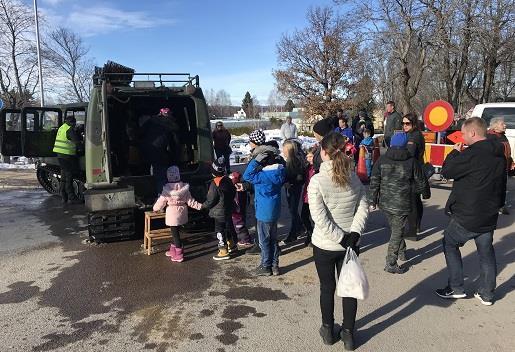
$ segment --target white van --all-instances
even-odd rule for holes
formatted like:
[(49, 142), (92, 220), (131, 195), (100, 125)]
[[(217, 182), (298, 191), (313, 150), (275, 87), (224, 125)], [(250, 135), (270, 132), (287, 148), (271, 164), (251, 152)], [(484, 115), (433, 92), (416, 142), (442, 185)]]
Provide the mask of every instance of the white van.
[(479, 104), (475, 106), (471, 115), (472, 116), (480, 117), (487, 121), (488, 126), (491, 119), (495, 117), (503, 117), (507, 127), (505, 134), (509, 141), (511, 148), (511, 155), (515, 160), (515, 102), (502, 102), (498, 103), (491, 103)]

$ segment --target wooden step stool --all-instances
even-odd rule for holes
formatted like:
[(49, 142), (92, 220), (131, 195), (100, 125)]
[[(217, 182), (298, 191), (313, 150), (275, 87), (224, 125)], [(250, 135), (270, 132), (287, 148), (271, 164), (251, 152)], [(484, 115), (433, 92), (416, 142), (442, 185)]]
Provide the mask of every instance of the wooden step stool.
[(161, 219), (165, 218), (166, 214), (165, 212), (158, 213), (150, 211), (145, 212), (144, 235), (144, 250), (146, 250), (148, 255), (152, 255), (152, 240), (156, 240), (171, 239), (172, 237), (170, 228), (166, 228), (158, 229), (151, 230), (151, 221), (157, 219)]

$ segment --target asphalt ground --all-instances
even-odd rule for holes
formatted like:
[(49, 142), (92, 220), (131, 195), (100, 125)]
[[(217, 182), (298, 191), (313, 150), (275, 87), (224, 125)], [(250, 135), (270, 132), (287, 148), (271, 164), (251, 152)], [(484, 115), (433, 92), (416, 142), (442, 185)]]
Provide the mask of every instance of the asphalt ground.
[[(320, 336), (319, 285), (310, 248), (303, 247), (302, 240), (283, 248), (280, 260), (282, 275), (278, 277), (255, 278), (250, 272), (258, 265), (259, 256), (241, 255), (228, 262), (215, 262), (210, 258), (216, 251), (216, 241), (211, 233), (201, 231), (185, 233), (186, 261), (180, 264), (171, 262), (164, 256), (165, 244), (158, 253), (148, 256), (141, 251), (142, 239), (98, 245), (87, 242), (87, 218), (82, 206), (61, 206), (59, 198), (47, 194), (41, 189), (11, 188), (0, 190), (0, 346), (2, 351), (141, 351), (342, 351), (344, 345), (323, 346)], [(515, 344), (515, 234), (514, 215), (500, 216), (494, 242), (499, 272), (495, 304), (490, 307), (483, 306), (472, 295), (478, 275), (478, 259), (473, 241), (462, 248), (466, 279), (467, 300), (441, 300), (432, 291), (446, 285), (446, 271), (441, 246), (442, 232), (448, 221), (442, 210), (452, 185), (434, 182), (432, 199), (424, 202), (423, 234), (418, 242), (408, 242), (409, 271), (403, 275), (388, 274), (383, 271), (388, 233), (385, 217), (378, 211), (371, 212), (363, 239), (361, 259), (370, 283), (370, 298), (358, 303), (357, 329), (356, 336), (359, 351), (512, 351)], [(287, 209), (283, 207), (279, 234), (284, 237), (288, 231)], [(514, 202), (515, 181), (511, 179), (509, 198)], [(335, 318), (340, 324), (342, 313), (337, 300)], [(0, 170), (0, 179), (13, 176)], [(23, 177), (32, 178), (28, 170)]]

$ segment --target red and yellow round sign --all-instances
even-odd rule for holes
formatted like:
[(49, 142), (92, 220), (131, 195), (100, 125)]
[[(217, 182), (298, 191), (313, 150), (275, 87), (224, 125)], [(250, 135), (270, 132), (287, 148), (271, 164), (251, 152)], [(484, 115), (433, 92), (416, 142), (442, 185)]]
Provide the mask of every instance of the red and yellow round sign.
[(438, 100), (431, 103), (427, 106), (424, 112), (424, 121), (426, 125), (431, 131), (436, 132), (441, 132), (446, 130), (453, 123), (454, 117), (454, 111), (452, 106), (447, 102), (442, 100)]

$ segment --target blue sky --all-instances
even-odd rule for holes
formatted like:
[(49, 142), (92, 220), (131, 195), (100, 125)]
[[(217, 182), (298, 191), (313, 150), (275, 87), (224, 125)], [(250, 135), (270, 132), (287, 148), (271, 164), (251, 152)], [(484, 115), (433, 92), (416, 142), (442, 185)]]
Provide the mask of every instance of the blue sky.
[(38, 0), (39, 7), (50, 25), (59, 24), (79, 32), (84, 38), (96, 63), (100, 65), (109, 59), (134, 68), (140, 72), (187, 72), (199, 75), (202, 89), (225, 89), (231, 96), (233, 103), (239, 105), (247, 90), (258, 98), (261, 103), (266, 103), (270, 92), (274, 86), (272, 71), (277, 65), (275, 46), (282, 34), (306, 26), (306, 13), (309, 6), (331, 4), (333, 0), (263, 0), (259, 1), (231, 0), (180, 0), (172, 1), (156, 0), (150, 1), (124, 0), (101, 1), (95, 0)]

